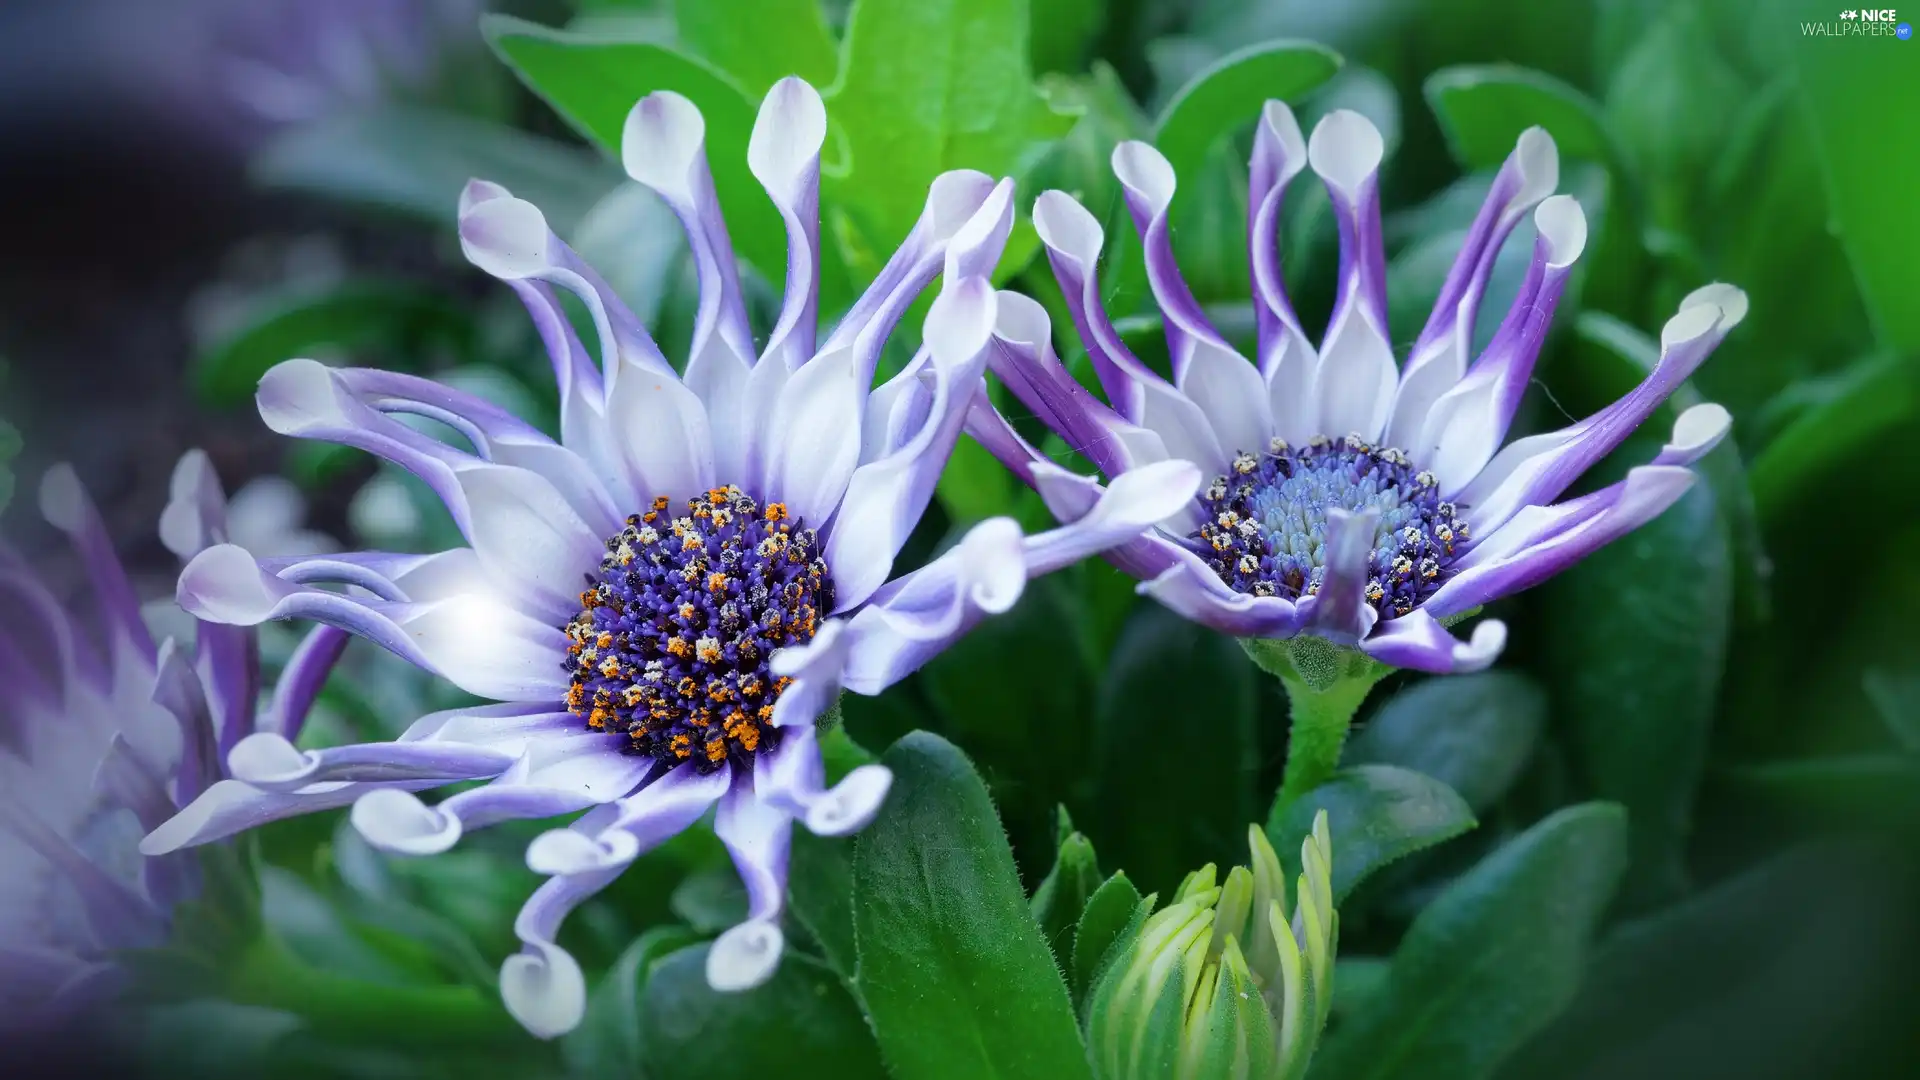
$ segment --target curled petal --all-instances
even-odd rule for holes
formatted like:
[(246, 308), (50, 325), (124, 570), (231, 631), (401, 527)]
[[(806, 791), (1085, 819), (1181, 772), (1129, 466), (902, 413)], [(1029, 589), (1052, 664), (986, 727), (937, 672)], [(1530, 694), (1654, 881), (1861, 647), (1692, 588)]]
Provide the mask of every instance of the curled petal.
[(814, 637), (804, 645), (786, 647), (776, 651), (770, 659), (770, 670), (777, 676), (794, 680), (775, 702), (771, 723), (778, 728), (799, 728), (813, 724), (831, 705), (839, 694), (851, 640), (846, 635), (846, 620), (831, 619), (822, 623)]
[(1541, 203), (1535, 215), (1539, 234), (1529, 272), (1509, 312), (1487, 349), (1466, 377), (1435, 400), (1416, 439), (1405, 447), (1438, 475), (1444, 495), (1454, 495), (1484, 467), (1504, 439), (1524, 393), (1573, 264), (1584, 248), (1588, 226), (1579, 205), (1569, 196), (1554, 196)]
[(1745, 294), (1731, 286), (1717, 284), (1704, 287), (1682, 300), (1679, 312), (1662, 329), (1660, 359), (1646, 380), (1619, 400), (1582, 421), (1553, 432), (1520, 439), (1501, 450), (1457, 497), (1470, 507), (1470, 521), (1485, 537), (1527, 506), (1545, 503), (1558, 496), (1593, 464), (1612, 451), (1699, 367), (1748, 310)]
[(80, 556), (116, 656), (132, 655), (151, 663), (156, 653), (156, 644), (141, 617), (138, 598), (118, 558), (99, 512), (70, 466), (58, 463), (45, 473), (40, 489), (40, 511), (47, 522), (66, 535)]
[(1138, 590), (1183, 617), (1240, 638), (1290, 638), (1300, 631), (1304, 615), (1291, 600), (1278, 597), (1260, 597), (1237, 592), (1226, 585), (1211, 568), (1185, 549), (1167, 545), (1175, 561), (1157, 576), (1142, 582)]
[(1432, 404), (1465, 374), (1479, 307), (1501, 246), (1525, 213), (1556, 189), (1559, 176), (1558, 148), (1543, 128), (1530, 127), (1518, 137), (1515, 148), (1499, 170), (1439, 293), (1429, 321), (1414, 344), (1402, 374), (1386, 439), (1390, 445), (1406, 447), (1418, 437)]
[(720, 800), (714, 824), (715, 832), (727, 848), (748, 892), (748, 919), (776, 922), (784, 905), (788, 859), (790, 851), (792, 816), (758, 795), (751, 773), (739, 773), (734, 776), (732, 787)]
[(731, 928), (714, 941), (708, 954), (706, 972), (709, 985), (719, 992), (735, 992), (747, 990), (764, 983), (774, 973), (784, 949), (784, 936), (778, 925), (770, 921), (749, 920)]
[[(216, 782), (173, 817), (143, 838), (139, 848), (142, 855), (159, 856), (187, 847), (212, 842), (281, 819), (350, 805), (376, 785), (348, 783), (318, 784), (297, 792), (264, 792), (234, 779)], [(416, 790), (435, 785), (442, 781), (423, 781), (413, 785), (396, 785)]]
[(816, 729), (808, 725), (783, 732), (781, 746), (756, 760), (754, 791), (761, 800), (804, 822), (814, 834), (829, 836), (847, 835), (863, 828), (876, 815), (891, 785), (891, 771), (880, 765), (862, 765), (853, 770), (830, 790), (824, 787), (824, 770)]
[(178, 559), (187, 560), (204, 548), (227, 541), (226, 496), (205, 452), (194, 448), (185, 453), (177, 463), (170, 479), (169, 500), (160, 517), (159, 532), (163, 543)]
[(789, 76), (776, 83), (764, 99), (749, 143), (748, 164), (781, 213), (788, 233), (788, 258), (785, 302), (762, 359), (773, 358), (794, 368), (810, 358), (814, 349), (819, 277), (818, 212), (820, 155), (827, 128), (825, 107), (815, 89), (799, 77)]
[(1027, 576), (1019, 527), (1009, 518), (992, 518), (973, 527), (950, 551), (918, 570), (886, 584), (848, 623), (848, 655), (843, 684), (857, 693), (875, 694), (912, 672), (986, 616), (1007, 611), (1023, 592)]
[[(1199, 469), (1185, 461), (1164, 461), (1137, 468), (1113, 479), (1090, 509), (1060, 527), (1028, 538), (1025, 546), (1028, 576), (1039, 576), (1107, 550), (1148, 532), (1154, 525), (1175, 516), (1191, 504), (1204, 479)], [(1055, 512), (1071, 506), (1072, 497), (1058, 493), (1064, 487), (1079, 488), (1078, 478), (1050, 463), (1033, 466), (1036, 489)]]
[(1370, 635), (1359, 643), (1361, 650), (1374, 659), (1390, 666), (1440, 674), (1473, 672), (1488, 668), (1503, 650), (1507, 635), (1504, 623), (1489, 618), (1475, 625), (1470, 642), (1461, 642), (1422, 607), (1410, 613), (1378, 624)]
[(292, 792), (315, 782), (338, 781), (372, 782), (429, 780), (445, 782), (498, 775), (514, 762), (512, 756), (490, 748), (457, 743), (413, 742), (357, 744), (303, 752), (278, 734), (259, 732), (239, 741), (228, 758), (230, 776), (265, 791)]
[(1260, 370), (1270, 386), (1271, 410), (1281, 437), (1297, 443), (1318, 432), (1312, 394), (1319, 359), (1286, 295), (1279, 257), (1278, 236), (1282, 198), (1292, 179), (1307, 166), (1307, 148), (1294, 113), (1282, 100), (1266, 101), (1256, 130), (1249, 179), (1249, 251), (1255, 303)]
[(1329, 191), (1340, 233), (1340, 274), (1338, 291), (1327, 335), (1321, 346), (1315, 393), (1320, 433), (1338, 436), (1355, 432), (1368, 442), (1376, 440), (1385, 425), (1398, 377), (1387, 332), (1384, 247), (1380, 226), (1378, 171), (1385, 147), (1378, 131), (1365, 117), (1349, 110), (1335, 110), (1321, 120), (1308, 143), (1308, 160)]
[(1299, 605), (1307, 620), (1305, 630), (1340, 644), (1351, 645), (1365, 637), (1378, 615), (1366, 601), (1365, 596), (1373, 538), (1379, 515), (1376, 509), (1370, 508), (1360, 513), (1331, 508), (1327, 513), (1325, 544), (1324, 574), (1318, 592), (1303, 600)]

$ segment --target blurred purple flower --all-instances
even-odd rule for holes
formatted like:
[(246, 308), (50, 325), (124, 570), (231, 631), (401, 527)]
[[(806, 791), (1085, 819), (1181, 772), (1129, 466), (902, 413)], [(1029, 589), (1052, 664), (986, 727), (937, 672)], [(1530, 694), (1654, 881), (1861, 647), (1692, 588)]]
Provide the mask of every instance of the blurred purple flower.
[[(347, 639), (342, 631), (321, 627), (298, 649), (265, 713), (257, 711), (260, 679), (257, 642), (251, 629), (199, 623), (195, 642), (155, 641), (92, 501), (69, 468), (58, 465), (45, 476), (40, 493), (41, 514), (69, 537), (87, 572), (99, 613), (99, 633), (91, 635), (16, 554), (0, 549), (0, 788), (0, 1025), (26, 1032), (59, 1021), (109, 997), (124, 980), (114, 952), (164, 943), (175, 906), (199, 894), (201, 865), (183, 854), (142, 861), (138, 847), (143, 832), (167, 820), (218, 780), (225, 753), (256, 731), (296, 738), (322, 681)], [(230, 537), (229, 506), (204, 454), (194, 450), (179, 461), (160, 528), (163, 542), (183, 560)]]
[[(1143, 582), (1141, 590), (1186, 617), (1245, 639), (1286, 639), (1309, 633), (1395, 666), (1440, 673), (1485, 668), (1504, 646), (1505, 627), (1490, 619), (1461, 643), (1442, 624), (1549, 577), (1662, 512), (1693, 484), (1692, 465), (1725, 435), (1730, 417), (1712, 403), (1686, 410), (1656, 460), (1599, 492), (1555, 502), (1587, 469), (1613, 450), (1691, 374), (1747, 312), (1746, 296), (1732, 285), (1710, 284), (1686, 297), (1662, 332), (1659, 364), (1640, 386), (1599, 413), (1559, 430), (1502, 446), (1588, 227), (1576, 201), (1557, 195), (1558, 151), (1543, 129), (1528, 129), (1502, 167), (1404, 367), (1396, 365), (1388, 332), (1377, 179), (1383, 140), (1370, 122), (1349, 110), (1330, 113), (1305, 143), (1290, 108), (1274, 100), (1258, 124), (1251, 166), (1249, 238), (1258, 332), (1258, 365), (1239, 355), (1203, 315), (1173, 261), (1168, 212), (1177, 182), (1169, 162), (1144, 142), (1122, 143), (1111, 159), (1144, 245), (1148, 279), (1164, 318), (1173, 378), (1163, 378), (1128, 351), (1102, 309), (1096, 265), (1104, 237), (1095, 217), (1062, 191), (1042, 193), (1032, 216), (1107, 401), (1083, 388), (1053, 353), (1048, 315), (1033, 300), (1002, 293), (990, 366), (1014, 396), (1110, 479), (1167, 459), (1188, 459), (1215, 480), (1153, 531), (1105, 557)], [(1342, 242), (1339, 288), (1328, 331), (1316, 350), (1284, 294), (1275, 237), (1283, 191), (1308, 166), (1329, 191)], [(969, 431), (1034, 486), (1060, 521), (1077, 521), (1101, 495), (1099, 483), (1052, 466), (981, 395), (969, 416)], [(1485, 350), (1469, 365), (1472, 328), (1499, 248), (1529, 210), (1539, 231), (1530, 268), (1510, 311)]]
[[(516, 289), (550, 348), (561, 399), (560, 442), (468, 394), (416, 377), (291, 359), (267, 374), (258, 400), (275, 431), (362, 447), (412, 472), (440, 495), (469, 545), (429, 556), (357, 553), (314, 559), (260, 559), (234, 545), (206, 550), (181, 575), (179, 600), (198, 617), (240, 625), (297, 617), (349, 629), (492, 703), (424, 716), (395, 741), (304, 752), (273, 732), (240, 742), (228, 760), (234, 774), (147, 837), (142, 850), (159, 855), (295, 814), (352, 803), (352, 823), (377, 848), (416, 855), (447, 851), (466, 830), (506, 820), (589, 812), (529, 845), (527, 865), (548, 877), (515, 922), (523, 947), (500, 971), (505, 1005), (534, 1034), (550, 1038), (578, 1025), (586, 1003), (583, 973), (555, 938), (563, 919), (644, 853), (718, 807), (714, 825), (748, 887), (749, 915), (713, 944), (706, 974), (717, 989), (741, 990), (767, 979), (779, 961), (791, 825), (843, 836), (873, 818), (892, 781), (884, 767), (865, 764), (828, 788), (817, 730), (843, 689), (878, 694), (1020, 595), (1026, 580), (1129, 539), (1191, 498), (1201, 478), (1184, 462), (1140, 470), (1112, 487), (1076, 524), (1026, 538), (1009, 518), (981, 522), (933, 563), (889, 581), (897, 555), (930, 500), (982, 376), (997, 303), (988, 279), (1012, 225), (1012, 183), (961, 170), (935, 179), (919, 224), (824, 343), (816, 343), (819, 154), (826, 135), (826, 110), (812, 86), (787, 78), (766, 96), (750, 141), (747, 162), (785, 219), (789, 251), (785, 304), (763, 350), (756, 350), (705, 153), (703, 117), (685, 97), (659, 91), (638, 102), (625, 122), (625, 167), (676, 211), (689, 239), (702, 289), (684, 377), (598, 275), (550, 231), (540, 210), (493, 184), (474, 181), (461, 199), (460, 232), (468, 259)], [(941, 273), (922, 348), (899, 375), (870, 391), (883, 345), (910, 304)], [(564, 315), (555, 286), (575, 294), (591, 317), (602, 348), (598, 367)], [(456, 450), (394, 417), (436, 419), (471, 446)], [(427, 806), (413, 793), (469, 779), (491, 781)]]

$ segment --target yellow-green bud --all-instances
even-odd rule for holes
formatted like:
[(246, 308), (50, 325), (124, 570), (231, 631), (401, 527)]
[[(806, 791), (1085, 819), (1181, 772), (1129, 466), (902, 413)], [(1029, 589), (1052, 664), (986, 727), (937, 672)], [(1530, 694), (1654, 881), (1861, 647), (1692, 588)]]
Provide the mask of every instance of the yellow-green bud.
[(1166, 907), (1149, 916), (1097, 982), (1087, 1015), (1088, 1039), (1096, 1075), (1101, 1080), (1294, 1080), (1304, 1074), (1331, 1005), (1331, 974), (1338, 922), (1332, 903), (1330, 877), (1331, 850), (1325, 811), (1320, 813), (1302, 846), (1301, 865), (1289, 918), (1284, 874), (1275, 852), (1258, 826), (1249, 827), (1251, 867), (1234, 867), (1220, 884), (1213, 864), (1188, 876)]

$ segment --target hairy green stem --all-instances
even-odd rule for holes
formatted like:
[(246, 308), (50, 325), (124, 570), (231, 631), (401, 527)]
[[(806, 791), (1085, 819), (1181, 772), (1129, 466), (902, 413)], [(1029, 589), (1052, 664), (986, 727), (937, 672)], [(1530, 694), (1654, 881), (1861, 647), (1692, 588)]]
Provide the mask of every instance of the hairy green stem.
[(1286, 763), (1278, 803), (1287, 807), (1326, 781), (1336, 772), (1351, 722), (1379, 676), (1369, 675), (1343, 678), (1320, 690), (1296, 677), (1281, 677), (1289, 698), (1291, 723)]

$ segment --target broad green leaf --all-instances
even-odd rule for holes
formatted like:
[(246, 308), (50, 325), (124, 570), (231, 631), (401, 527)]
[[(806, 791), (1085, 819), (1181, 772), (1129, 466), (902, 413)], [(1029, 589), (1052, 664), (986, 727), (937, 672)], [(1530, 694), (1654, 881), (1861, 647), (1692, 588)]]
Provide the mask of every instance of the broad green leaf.
[(922, 209), (929, 184), (940, 172), (969, 167), (996, 176), (1024, 174), (1050, 142), (1065, 133), (1074, 119), (1054, 111), (1034, 87), (1028, 52), (1029, 18), (1027, 0), (857, 0), (849, 15), (839, 81), (827, 95), (829, 115), (844, 135), (850, 169), (844, 176), (827, 176), (823, 193), (857, 221), (865, 242), (884, 258), (905, 238)]
[(456, 226), (458, 196), (469, 179), (479, 178), (499, 183), (540, 208), (556, 231), (567, 236), (586, 212), (623, 179), (615, 165), (575, 146), (506, 127), (434, 110), (394, 105), (368, 111), (351, 110), (315, 123), (293, 126), (269, 142), (251, 162), (252, 175), (263, 184), (403, 211), (450, 230)]
[(1084, 781), (1095, 746), (1090, 709), (1095, 697), (1094, 671), (1089, 662), (1089, 646), (1081, 638), (1085, 607), (1060, 574), (1032, 581), (1013, 610), (986, 621), (927, 665), (921, 682), (943, 722), (942, 730), (964, 745), (1000, 800), (1019, 851), (1031, 854), (1036, 873), (1054, 848), (1053, 808), (1075, 800), (1074, 786)]
[(585, 136), (618, 160), (625, 120), (633, 105), (654, 90), (670, 90), (684, 95), (700, 109), (705, 122), (707, 152), (714, 183), (736, 253), (772, 281), (784, 280), (786, 236), (777, 211), (746, 167), (746, 153), (758, 104), (734, 79), (709, 64), (653, 42), (558, 31), (508, 16), (488, 15), (481, 28), (497, 54), (528, 87)]
[(852, 904), (852, 864), (854, 841), (845, 838), (820, 837), (805, 829), (794, 829), (789, 866), (788, 883), (791, 912), (819, 946), (827, 962), (850, 986), (854, 976), (856, 961)]
[(1865, 36), (1824, 39), (1794, 50), (1806, 116), (1812, 126), (1823, 164), (1831, 217), (1851, 261), (1882, 346), (1910, 353), (1920, 348), (1920, 307), (1912, 302), (1920, 292), (1920, 209), (1911, 197), (1912, 185), (1890, 179), (1920, 174), (1920, 114), (1899, 105), (1920, 97), (1920, 69), (1912, 61), (1913, 44)]
[[(1835, 844), (1794, 848), (1676, 906), (1616, 928), (1595, 950), (1586, 980), (1570, 1007), (1499, 1070), (1499, 1080), (1690, 1080), (1713, 1075), (1749, 1080), (1798, 1080), (1803, 1077), (1883, 1075), (1860, 1048), (1860, 1018), (1872, 1015), (1888, 978), (1908, 963), (1906, 949), (1888, 949), (1888, 939), (1905, 937), (1905, 904), (1884, 869), (1864, 852)], [(1906, 1038), (1907, 1021), (1892, 1009), (1889, 1025)]]
[(1073, 936), (1070, 973), (1071, 990), (1077, 1008), (1082, 1005), (1103, 970), (1103, 963), (1116, 944), (1129, 936), (1129, 929), (1148, 914), (1147, 906), (1151, 898), (1144, 900), (1122, 870), (1111, 876), (1089, 897)]
[(1878, 454), (1892, 431), (1920, 425), (1920, 370), (1903, 358), (1883, 355), (1855, 365), (1844, 377), (1837, 394), (1804, 413), (1769, 443), (1753, 462), (1751, 483), (1760, 518), (1771, 530), (1789, 523), (1791, 513), (1852, 463)]
[(1332, 845), (1332, 886), (1336, 903), (1346, 897), (1359, 883), (1388, 863), (1465, 833), (1477, 824), (1469, 805), (1447, 785), (1431, 777), (1394, 765), (1366, 764), (1343, 769), (1285, 809), (1277, 801), (1266, 825), (1267, 835), (1290, 872), (1298, 873), (1300, 848), (1318, 811), (1326, 810)]
[[(1466, 1080), (1485, 1076), (1568, 1005), (1581, 985), (1589, 940), (1618, 882), (1626, 861), (1626, 821), (1619, 806), (1590, 802), (1558, 811), (1497, 851), (1460, 878), (1422, 911), (1398, 946), (1384, 989), (1371, 1008), (1330, 1032), (1312, 1068), (1316, 1080)], [(1337, 868), (1341, 854), (1336, 838), (1333, 857)]]
[(586, 1013), (580, 1026), (560, 1040), (561, 1055), (577, 1075), (614, 1076), (643, 1080), (644, 1076), (644, 1046), (639, 1021), (652, 968), (660, 959), (697, 943), (697, 937), (683, 928), (662, 925), (645, 931), (624, 951), (589, 994)]
[(1106, 23), (1110, 0), (1030, 0), (1031, 66), (1036, 73), (1075, 73), (1084, 68), (1089, 50)]
[(1167, 158), (1179, 178), (1196, 175), (1206, 152), (1224, 137), (1256, 120), (1268, 99), (1296, 101), (1331, 78), (1341, 67), (1342, 57), (1323, 46), (1306, 41), (1280, 40), (1252, 46), (1226, 56), (1189, 80), (1168, 103), (1156, 125), (1153, 143)]
[(1515, 672), (1497, 671), (1425, 680), (1388, 698), (1356, 732), (1342, 758), (1347, 765), (1378, 764), (1398, 766), (1434, 778), (1457, 792), (1476, 815), (1492, 807), (1506, 792), (1530, 759), (1547, 714), (1547, 695), (1533, 680)]
[(637, 1011), (626, 1020), (639, 1025), (639, 1050), (648, 1077), (701, 1077), (713, 1080), (762, 1080), (766, 1077), (883, 1080), (887, 1076), (872, 1034), (863, 1022), (859, 1008), (827, 968), (807, 956), (789, 950), (769, 982), (744, 992), (726, 993), (710, 988), (706, 976), (707, 945), (698, 945), (671, 954), (654, 965)]
[(1121, 866), (1143, 887), (1166, 894), (1196, 865), (1209, 861), (1229, 866), (1244, 857), (1246, 824), (1255, 819), (1254, 785), (1259, 763), (1254, 727), (1257, 672), (1235, 641), (1175, 615), (1155, 603), (1136, 608), (1117, 641), (1096, 704), (1095, 812), (1086, 824), (1110, 864)]
[(1455, 159), (1468, 168), (1497, 168), (1513, 148), (1517, 137), (1529, 126), (1540, 125), (1553, 136), (1563, 159), (1583, 159), (1611, 162), (1613, 154), (1596, 104), (1577, 89), (1550, 76), (1511, 65), (1451, 67), (1434, 73), (1425, 82), (1425, 95), (1441, 125)]
[(1089, 1075), (1067, 991), (1031, 911), (986, 787), (959, 750), (937, 736), (919, 731), (900, 740), (882, 758), (894, 775), (894, 787), (879, 816), (858, 838), (853, 871), (859, 991), (894, 1080), (975, 1080), (986, 1077), (1068, 1080)]
[(273, 366), (289, 358), (337, 352), (352, 354), (358, 362), (369, 362), (374, 352), (391, 366), (407, 368), (439, 351), (454, 357), (470, 355), (477, 346), (478, 327), (469, 311), (439, 291), (405, 281), (359, 280), (319, 292), (305, 291), (259, 300), (239, 327), (195, 359), (193, 379), (202, 400), (215, 407), (234, 407), (251, 402), (261, 377)]
[(1604, 109), (1609, 131), (1649, 191), (1653, 223), (1675, 229), (1690, 226), (1691, 198), (1720, 152), (1740, 106), (1749, 95), (1742, 80), (1719, 55), (1699, 9), (1691, 3), (1671, 3), (1614, 72), (1607, 88)]
[(1866, 671), (1863, 681), (1868, 696), (1878, 711), (1887, 730), (1899, 747), (1910, 752), (1920, 752), (1920, 671), (1909, 670), (1897, 672), (1880, 669)]
[(1053, 867), (1034, 892), (1031, 903), (1034, 918), (1040, 926), (1055, 959), (1065, 973), (1070, 968), (1074, 933), (1091, 896), (1103, 884), (1093, 846), (1084, 835), (1076, 831), (1063, 838)]
[[(1594, 553), (1535, 593), (1540, 660), (1552, 698), (1554, 718), (1569, 743), (1575, 766), (1592, 794), (1623, 803), (1630, 816), (1633, 859), (1622, 898), (1629, 907), (1656, 903), (1687, 888), (1684, 854), (1730, 636), (1732, 579), (1729, 533), (1709, 485), (1698, 484), (1659, 518)], [(1629, 441), (1621, 459), (1646, 460), (1659, 440), (1644, 432)], [(1599, 479), (1615, 479), (1616, 469)]]
[(825, 23), (819, 0), (730, 0), (724, 4), (706, 0), (673, 0), (674, 22), (680, 44), (734, 78), (752, 98), (762, 97), (779, 79), (796, 74), (818, 88), (831, 84), (838, 66), (837, 46)]

